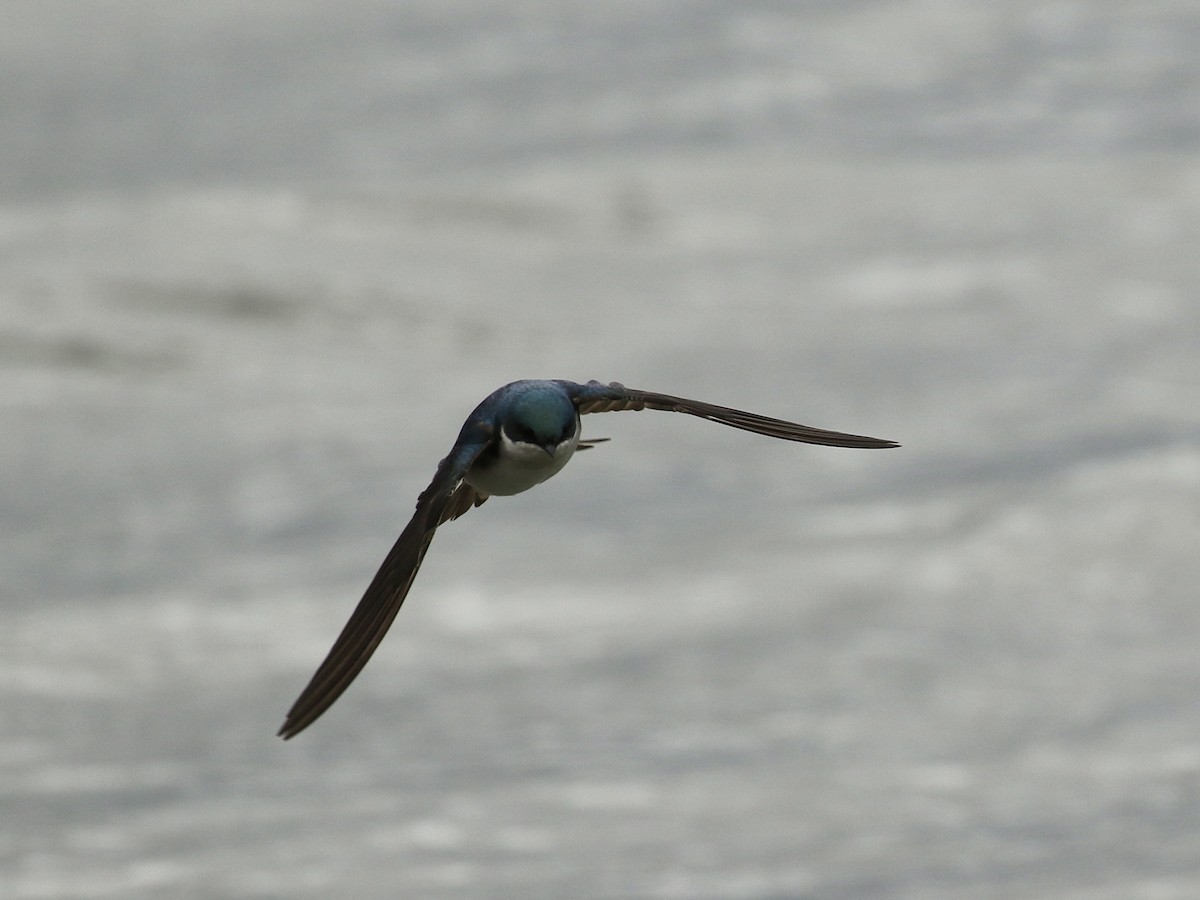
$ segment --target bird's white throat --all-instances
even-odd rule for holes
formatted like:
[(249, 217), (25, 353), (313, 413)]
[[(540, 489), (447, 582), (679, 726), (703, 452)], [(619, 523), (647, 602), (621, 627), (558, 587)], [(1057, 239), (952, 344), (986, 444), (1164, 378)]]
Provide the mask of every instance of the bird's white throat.
[(468, 473), (465, 480), (479, 491), (489, 495), (510, 495), (519, 493), (547, 480), (561, 470), (569, 460), (578, 446), (579, 430), (577, 426), (574, 434), (554, 447), (552, 455), (536, 444), (513, 441), (501, 429), (496, 458), (487, 465), (476, 464)]

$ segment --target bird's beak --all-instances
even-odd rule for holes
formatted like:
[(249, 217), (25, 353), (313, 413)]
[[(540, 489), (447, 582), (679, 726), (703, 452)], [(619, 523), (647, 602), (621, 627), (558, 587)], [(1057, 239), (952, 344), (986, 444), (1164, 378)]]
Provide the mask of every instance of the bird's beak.
[(552, 458), (554, 457), (557, 444), (553, 443), (548, 443), (540, 445), (543, 450)]

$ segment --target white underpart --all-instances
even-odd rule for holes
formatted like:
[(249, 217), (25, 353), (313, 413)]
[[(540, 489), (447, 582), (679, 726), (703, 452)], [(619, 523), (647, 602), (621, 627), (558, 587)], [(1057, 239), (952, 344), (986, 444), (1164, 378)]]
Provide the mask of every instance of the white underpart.
[(577, 448), (580, 430), (578, 424), (573, 435), (556, 446), (552, 456), (537, 445), (511, 441), (502, 430), (500, 436), (499, 459), (487, 469), (472, 469), (464, 479), (477, 490), (488, 495), (510, 495), (522, 492), (550, 478), (564, 467)]

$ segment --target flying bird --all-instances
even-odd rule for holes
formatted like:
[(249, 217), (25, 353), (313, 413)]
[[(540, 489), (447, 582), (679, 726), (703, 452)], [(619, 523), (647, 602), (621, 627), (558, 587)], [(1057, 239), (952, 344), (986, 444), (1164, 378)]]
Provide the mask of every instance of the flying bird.
[(513, 495), (527, 490), (558, 473), (575, 453), (606, 439), (580, 439), (580, 415), (603, 412), (651, 409), (684, 413), (739, 429), (785, 440), (846, 448), (890, 448), (900, 446), (891, 441), (821, 429), (694, 400), (592, 381), (582, 384), (564, 380), (523, 380), (504, 385), (481, 402), (469, 415), (448, 455), (440, 462), (430, 485), (419, 496), (413, 517), (397, 539), (324, 661), (288, 712), (278, 735), (288, 740), (309, 726), (334, 703), (361, 671), (385, 635), (409, 591), (437, 528), (485, 502), (491, 496)]

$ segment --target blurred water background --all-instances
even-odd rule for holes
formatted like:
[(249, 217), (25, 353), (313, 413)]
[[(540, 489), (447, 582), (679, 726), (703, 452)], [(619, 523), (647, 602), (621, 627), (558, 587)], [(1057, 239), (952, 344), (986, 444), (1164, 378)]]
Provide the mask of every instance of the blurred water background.
[[(0, 898), (1192, 898), (1200, 895), (1200, 11), (1193, 2), (890, 0), (821, 2), (231, 2), (7, 0), (0, 48)], [(662, 413), (595, 416), (586, 432), (614, 438), (533, 493), (494, 501), (441, 531), (393, 632), (357, 683), (313, 729), (285, 744), (273, 734), (380, 563), (468, 411), (495, 386), (520, 377), (601, 378), (903, 442), (887, 454), (789, 445)]]

